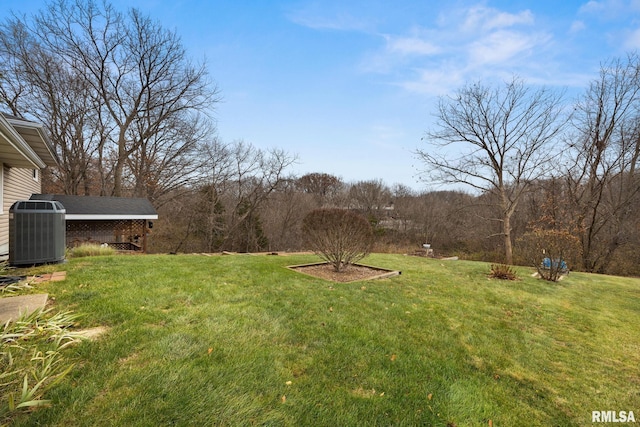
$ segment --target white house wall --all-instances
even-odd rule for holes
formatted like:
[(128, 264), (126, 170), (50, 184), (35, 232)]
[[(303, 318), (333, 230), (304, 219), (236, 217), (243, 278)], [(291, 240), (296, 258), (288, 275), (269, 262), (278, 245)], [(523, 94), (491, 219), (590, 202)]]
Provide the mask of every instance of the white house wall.
[(2, 184), (2, 211), (0, 214), (0, 256), (6, 256), (9, 251), (9, 209), (14, 202), (20, 200), (28, 200), (32, 194), (41, 192), (41, 174), (39, 170), (37, 174), (37, 179), (34, 179), (33, 169), (13, 168), (3, 165), (2, 170), (3, 177)]

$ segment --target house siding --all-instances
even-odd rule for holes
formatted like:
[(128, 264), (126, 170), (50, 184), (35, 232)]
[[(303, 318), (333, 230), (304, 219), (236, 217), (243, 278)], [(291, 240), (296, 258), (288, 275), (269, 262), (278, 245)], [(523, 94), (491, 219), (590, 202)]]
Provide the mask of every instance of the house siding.
[(33, 176), (33, 169), (10, 168), (3, 164), (2, 209), (0, 216), (0, 256), (6, 256), (9, 252), (9, 209), (14, 202), (20, 200), (28, 200), (32, 194), (41, 192), (40, 172), (37, 175), (37, 181)]

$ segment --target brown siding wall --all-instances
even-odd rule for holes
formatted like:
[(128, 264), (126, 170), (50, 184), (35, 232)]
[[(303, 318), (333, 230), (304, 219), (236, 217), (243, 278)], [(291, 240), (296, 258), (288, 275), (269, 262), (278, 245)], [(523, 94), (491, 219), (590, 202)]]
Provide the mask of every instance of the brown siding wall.
[(8, 254), (9, 250), (9, 210), (12, 204), (18, 200), (28, 200), (32, 193), (41, 193), (41, 174), (39, 170), (37, 176), (37, 181), (33, 179), (33, 169), (11, 168), (3, 165), (2, 200), (2, 213), (0, 213), (0, 256)]

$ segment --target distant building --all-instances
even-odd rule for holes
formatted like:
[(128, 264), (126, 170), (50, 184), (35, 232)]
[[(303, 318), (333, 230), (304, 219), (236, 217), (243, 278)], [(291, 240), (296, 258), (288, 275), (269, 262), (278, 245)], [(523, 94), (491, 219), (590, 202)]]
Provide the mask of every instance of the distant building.
[(158, 214), (147, 198), (108, 197), (40, 194), (33, 194), (31, 200), (51, 200), (60, 202), (66, 209), (66, 241), (67, 247), (73, 247), (88, 243), (93, 244), (106, 244), (118, 250), (147, 252), (148, 235), (153, 225), (152, 221), (158, 219)]

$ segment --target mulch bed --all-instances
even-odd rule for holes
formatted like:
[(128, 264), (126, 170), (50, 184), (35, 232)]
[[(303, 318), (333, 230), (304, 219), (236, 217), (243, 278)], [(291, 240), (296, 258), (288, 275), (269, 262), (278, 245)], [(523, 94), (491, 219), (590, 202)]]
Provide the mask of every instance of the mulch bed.
[(336, 272), (332, 266), (327, 263), (317, 263), (311, 264), (292, 266), (288, 268), (299, 272), (326, 280), (343, 283), (358, 281), (369, 280), (389, 277), (401, 274), (401, 272), (397, 271), (374, 267), (357, 264), (350, 265), (341, 272)]

